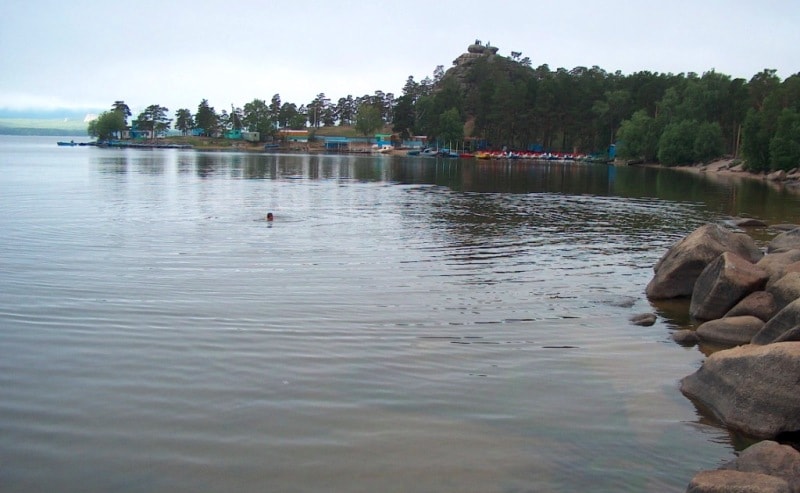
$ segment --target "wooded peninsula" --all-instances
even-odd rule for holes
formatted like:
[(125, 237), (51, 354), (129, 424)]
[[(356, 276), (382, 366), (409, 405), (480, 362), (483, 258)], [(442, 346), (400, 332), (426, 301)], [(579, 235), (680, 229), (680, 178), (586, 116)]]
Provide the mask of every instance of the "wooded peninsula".
[(426, 136), (428, 142), (452, 143), (463, 142), (473, 150), (502, 148), (566, 153), (603, 154), (614, 144), (617, 157), (635, 161), (654, 162), (669, 166), (706, 162), (725, 156), (741, 159), (746, 171), (790, 171), (800, 166), (800, 72), (781, 81), (774, 69), (766, 69), (747, 80), (715, 72), (673, 74), (642, 71), (631, 74), (609, 73), (598, 66), (550, 69), (546, 63), (534, 68), (529, 58), (513, 51), (509, 57), (498, 54), (498, 48), (476, 41), (445, 70), (442, 64), (420, 81), (409, 75), (400, 96), (378, 90), (372, 95), (340, 97), (335, 103), (322, 92), (307, 104), (284, 103), (276, 93), (269, 103), (258, 98), (242, 106), (218, 111), (204, 98), (194, 112), (184, 107), (174, 112), (174, 125), (168, 109), (156, 104), (149, 106), (128, 125), (131, 113), (124, 101), (116, 101), (111, 108), (89, 124), (89, 134), (104, 140), (123, 130), (149, 131), (151, 135), (163, 135), (172, 127), (183, 135), (220, 136), (231, 130), (257, 132), (262, 142), (272, 141), (281, 129), (308, 129), (311, 140), (320, 128), (349, 127), (364, 135), (390, 128), (397, 142), (417, 136)]

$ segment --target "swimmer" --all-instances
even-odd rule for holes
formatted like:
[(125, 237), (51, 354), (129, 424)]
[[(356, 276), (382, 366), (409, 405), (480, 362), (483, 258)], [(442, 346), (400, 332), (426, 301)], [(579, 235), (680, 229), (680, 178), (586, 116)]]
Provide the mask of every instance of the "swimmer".
[(274, 217), (272, 212), (268, 212), (266, 217), (266, 221), (270, 222), (273, 221)]

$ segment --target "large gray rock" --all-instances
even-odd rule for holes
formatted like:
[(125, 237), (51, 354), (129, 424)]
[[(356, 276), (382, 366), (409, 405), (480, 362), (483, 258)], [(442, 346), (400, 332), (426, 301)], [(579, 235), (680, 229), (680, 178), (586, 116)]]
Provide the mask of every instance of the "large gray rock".
[(800, 228), (796, 228), (782, 233), (781, 233), (774, 237), (767, 246), (767, 253), (771, 253), (780, 251), (784, 251), (794, 249), (800, 249)]
[(800, 453), (792, 447), (787, 445), (782, 445), (774, 441), (765, 440), (748, 447), (734, 460), (722, 467), (726, 469), (735, 470), (743, 472), (766, 474), (784, 479), (788, 484), (792, 493), (800, 493)]
[(771, 344), (780, 338), (786, 333), (800, 324), (800, 298), (791, 303), (781, 310), (765, 324), (763, 328), (755, 335), (751, 341), (752, 344), (761, 345)]
[(757, 291), (748, 295), (727, 312), (723, 317), (729, 317), (749, 315), (755, 316), (765, 322), (772, 318), (778, 311), (773, 295), (765, 291)]
[(773, 295), (775, 301), (776, 307), (779, 311), (792, 302), (800, 298), (800, 273), (796, 272), (789, 272), (768, 287), (767, 291)]
[(649, 299), (665, 299), (691, 296), (694, 288), (695, 281), (706, 266), (724, 252), (732, 252), (753, 263), (758, 262), (763, 255), (752, 238), (745, 234), (733, 232), (715, 224), (707, 224), (694, 231), (671, 247), (654, 266), (655, 275), (647, 285), (646, 292)]
[(785, 274), (787, 265), (800, 261), (800, 249), (791, 249), (784, 251), (766, 255), (756, 264), (761, 268), (765, 270), (769, 275), (770, 277), (768, 284), (770, 285), (780, 279)]
[(696, 372), (681, 380), (681, 390), (685, 395), (712, 412), (727, 426), (754, 437), (773, 438), (781, 433), (800, 431), (800, 393), (797, 388), (797, 383), (800, 379), (800, 342), (785, 342), (764, 346), (746, 345), (713, 353)]
[(761, 290), (766, 284), (769, 277), (767, 272), (737, 254), (730, 252), (724, 252), (704, 268), (695, 283), (690, 306), (690, 315), (697, 320), (712, 320), (722, 317), (741, 300), (750, 293)]
[(694, 476), (687, 487), (687, 493), (791, 493), (788, 483), (783, 479), (773, 476), (757, 473), (732, 470), (714, 470), (712, 471), (701, 471)]
[(747, 316), (729, 317), (723, 318), (706, 322), (700, 325), (696, 330), (697, 335), (700, 341), (728, 346), (733, 346), (749, 344), (751, 340), (764, 326), (764, 322), (760, 319), (754, 316), (746, 315)]

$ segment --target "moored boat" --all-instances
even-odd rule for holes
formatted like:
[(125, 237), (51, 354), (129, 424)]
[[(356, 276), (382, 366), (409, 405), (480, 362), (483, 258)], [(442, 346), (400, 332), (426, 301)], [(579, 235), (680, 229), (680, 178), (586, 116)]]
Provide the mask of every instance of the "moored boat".
[(424, 156), (434, 157), (438, 155), (439, 151), (438, 150), (427, 147), (427, 148), (422, 149), (419, 154), (419, 155)]

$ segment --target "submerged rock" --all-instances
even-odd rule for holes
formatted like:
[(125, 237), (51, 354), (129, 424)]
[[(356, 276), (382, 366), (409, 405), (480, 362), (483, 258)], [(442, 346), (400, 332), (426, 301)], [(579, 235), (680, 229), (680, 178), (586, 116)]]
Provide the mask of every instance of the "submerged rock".
[(727, 221), (732, 225), (738, 227), (766, 227), (767, 223), (759, 219), (751, 218), (736, 217)]
[(794, 229), (800, 228), (800, 225), (796, 224), (775, 224), (768, 227), (772, 229), (780, 231), (790, 231)]
[(652, 326), (656, 322), (657, 318), (655, 314), (651, 313), (643, 313), (634, 315), (629, 319), (634, 325), (645, 326)]
[(800, 377), (800, 342), (785, 342), (763, 346), (747, 345), (717, 352), (708, 357), (697, 371), (681, 380), (681, 392), (711, 411), (727, 426), (754, 437), (773, 438), (782, 433), (800, 431), (800, 393), (796, 387)]
[(679, 344), (686, 346), (693, 346), (699, 342), (699, 338), (695, 330), (685, 329), (675, 331), (672, 335), (672, 339)]

